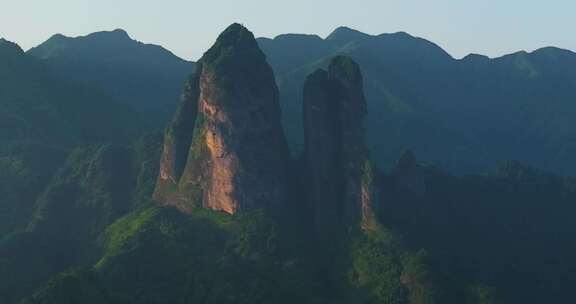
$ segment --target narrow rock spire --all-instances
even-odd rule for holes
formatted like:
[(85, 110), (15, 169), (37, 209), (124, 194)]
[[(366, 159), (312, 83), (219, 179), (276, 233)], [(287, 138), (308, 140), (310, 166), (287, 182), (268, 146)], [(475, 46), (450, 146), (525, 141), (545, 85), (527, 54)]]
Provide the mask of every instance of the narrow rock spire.
[(373, 166), (369, 159), (368, 153), (364, 140), (364, 121), (367, 111), (366, 101), (364, 96), (362, 75), (358, 66), (352, 59), (344, 56), (337, 56), (331, 62), (327, 71), (319, 70), (308, 76), (304, 88), (304, 102), (303, 106), (305, 138), (305, 159), (309, 181), (309, 200), (313, 206), (316, 231), (322, 239), (330, 239), (350, 226), (359, 223), (364, 227), (372, 226), (375, 220), (374, 211), (377, 193), (375, 180), (376, 176)]
[[(161, 166), (165, 168), (175, 167), (174, 174), (165, 174), (161, 171), (157, 185), (155, 199), (165, 204), (174, 205), (187, 213), (200, 206), (233, 214), (242, 210), (258, 208), (272, 209), (282, 204), (287, 196), (287, 167), (289, 159), (288, 149), (281, 125), (278, 92), (273, 73), (251, 32), (239, 24), (233, 24), (220, 35), (216, 42), (204, 55), (200, 61), (200, 67), (190, 85), (190, 105), (198, 107), (195, 114), (189, 109), (185, 97), (172, 125), (179, 120), (184, 120), (180, 142), (185, 146), (189, 139), (185, 164), (179, 177), (178, 170), (182, 164), (178, 157), (184, 149), (171, 151), (171, 138), (167, 135)], [(171, 176), (175, 176), (172, 188), (170, 182), (166, 182)], [(188, 130), (193, 119), (194, 127)]]

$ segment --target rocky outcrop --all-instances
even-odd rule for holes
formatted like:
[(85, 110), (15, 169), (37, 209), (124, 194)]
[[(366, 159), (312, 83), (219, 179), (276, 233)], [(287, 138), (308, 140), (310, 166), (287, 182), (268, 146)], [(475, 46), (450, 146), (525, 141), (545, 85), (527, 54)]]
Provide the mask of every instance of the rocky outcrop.
[(377, 203), (380, 199), (380, 189), (377, 185), (377, 178), (376, 169), (372, 161), (366, 159), (364, 165), (360, 182), (360, 196), (359, 200), (360, 224), (365, 231), (375, 231), (379, 229), (379, 222), (377, 218)]
[(364, 124), (364, 120), (367, 113), (367, 109), (366, 102), (363, 91), (363, 81), (361, 72), (358, 65), (351, 59), (347, 57), (340, 56), (333, 59), (329, 68), (329, 72), (336, 85), (335, 92), (338, 96), (338, 102), (340, 123), (341, 141), (340, 151), (344, 177), (345, 219), (348, 224), (357, 221), (362, 215), (359, 207), (363, 177), (368, 159), (368, 152), (364, 140), (365, 135)]
[(181, 101), (179, 105), (173, 120), (165, 131), (163, 150), (161, 157), (159, 174), (154, 194), (155, 199), (162, 202), (171, 201), (177, 198), (178, 194), (177, 190), (180, 178), (185, 168), (192, 140), (198, 107), (199, 88), (198, 71), (188, 79), (181, 97)]
[(272, 209), (282, 204), (287, 196), (287, 166), (289, 159), (288, 149), (281, 125), (278, 92), (272, 71), (251, 32), (239, 24), (233, 24), (220, 35), (213, 47), (208, 50), (202, 58), (172, 125), (167, 132), (161, 166), (154, 198), (162, 203), (175, 206), (185, 212), (191, 212), (196, 207), (204, 207), (233, 214), (241, 210), (257, 208)]
[(339, 113), (335, 98), (334, 83), (330, 77), (329, 73), (323, 70), (318, 70), (307, 77), (304, 87), (304, 95), (303, 114), (305, 134), (305, 159), (308, 176), (308, 188), (309, 198), (312, 203), (314, 221), (317, 231), (322, 235), (331, 235), (342, 220), (343, 206), (341, 199), (342, 180), (338, 177), (341, 173), (341, 156), (340, 152), (341, 140)]
[(310, 75), (305, 82), (304, 95), (305, 162), (308, 169), (309, 183), (309, 197), (315, 213), (315, 224), (320, 235), (325, 236), (352, 224), (359, 223), (367, 227), (374, 224), (374, 211), (377, 192), (374, 181), (375, 175), (364, 141), (364, 133), (363, 122), (367, 112), (366, 103), (363, 92), (362, 76), (358, 65), (348, 57), (338, 56), (332, 60), (327, 71), (319, 70)]

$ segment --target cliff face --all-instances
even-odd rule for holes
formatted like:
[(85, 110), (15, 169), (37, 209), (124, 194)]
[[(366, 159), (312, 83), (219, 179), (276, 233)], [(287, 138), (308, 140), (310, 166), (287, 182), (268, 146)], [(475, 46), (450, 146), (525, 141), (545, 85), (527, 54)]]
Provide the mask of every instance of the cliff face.
[(309, 198), (313, 205), (315, 227), (321, 235), (330, 235), (338, 226), (342, 219), (343, 207), (340, 196), (343, 183), (338, 177), (341, 173), (341, 139), (339, 111), (334, 90), (335, 85), (328, 72), (322, 70), (318, 70), (309, 76), (304, 85), (304, 104), (303, 108), (305, 136), (305, 160), (308, 173)]
[(154, 194), (155, 199), (162, 202), (170, 201), (176, 199), (178, 195), (177, 191), (180, 178), (185, 168), (188, 157), (198, 110), (199, 84), (198, 79), (199, 73), (197, 70), (189, 79), (185, 86), (184, 91), (181, 96), (181, 100), (173, 120), (165, 132), (163, 150), (160, 163), (160, 170)]
[(305, 158), (310, 184), (309, 192), (315, 215), (315, 224), (320, 235), (326, 235), (342, 229), (351, 224), (360, 222), (362, 226), (370, 226), (374, 219), (373, 212), (377, 192), (374, 186), (374, 171), (364, 141), (363, 121), (367, 111), (363, 90), (362, 76), (358, 65), (348, 57), (338, 56), (333, 59), (327, 71), (319, 70), (307, 77), (304, 90), (304, 102)]
[(361, 72), (358, 65), (351, 59), (347, 57), (339, 56), (333, 59), (329, 67), (329, 73), (335, 84), (339, 113), (341, 138), (340, 149), (344, 182), (344, 191), (345, 222), (350, 223), (357, 221), (361, 216), (361, 202), (363, 177), (365, 173), (366, 163), (368, 160), (368, 153), (364, 141), (364, 122), (367, 112), (366, 102), (363, 91), (363, 80)]
[[(244, 209), (261, 208), (271, 208), (282, 203), (286, 196), (287, 179), (288, 149), (280, 123), (280, 111), (277, 88), (272, 71), (251, 32), (239, 24), (233, 24), (221, 34), (213, 47), (205, 53), (191, 82), (174, 121), (167, 132), (160, 173), (154, 198), (166, 204), (174, 205), (185, 212), (191, 212), (193, 208), (200, 206), (233, 214)], [(195, 106), (197, 114), (192, 113)], [(179, 120), (179, 129), (175, 128)]]

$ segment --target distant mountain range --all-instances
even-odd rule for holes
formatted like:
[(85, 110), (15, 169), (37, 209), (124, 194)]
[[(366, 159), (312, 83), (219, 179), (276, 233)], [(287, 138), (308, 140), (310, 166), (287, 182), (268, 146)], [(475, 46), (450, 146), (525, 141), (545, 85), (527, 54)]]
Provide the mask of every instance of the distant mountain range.
[(294, 34), (258, 40), (241, 24), (231, 24), (197, 63), (184, 62), (164, 49), (136, 42), (120, 29), (72, 39), (58, 35), (26, 54), (16, 44), (0, 39), (0, 304), (90, 304), (257, 303), (428, 304), (569, 303), (576, 270), (575, 221), (576, 179), (510, 161), (488, 174), (449, 174), (442, 167), (458, 173), (488, 170), (501, 160), (514, 159), (559, 172), (575, 172), (573, 156), (575, 53), (553, 48), (492, 59), (474, 54), (458, 61), (431, 42), (402, 33), (373, 36), (342, 27), (326, 38)]
[(44, 62), (27, 54), (16, 44), (0, 39), (0, 223), (0, 234), (15, 227), (21, 228), (25, 225), (36, 197), (62, 164), (70, 150), (79, 145), (105, 143), (127, 143), (150, 128), (141, 116), (129, 106), (117, 102), (103, 90), (97, 87), (56, 76)]
[(549, 47), (530, 53), (520, 52), (493, 59), (479, 55), (470, 55), (462, 59), (455, 59), (432, 42), (403, 33), (385, 34), (373, 36), (341, 26), (324, 39), (314, 35), (287, 34), (272, 39), (260, 38), (259, 43), (275, 71), (280, 89), (284, 123), (289, 141), (295, 151), (300, 151), (302, 144), (302, 97), (299, 93), (306, 75), (318, 67), (324, 67), (332, 56), (345, 53), (357, 61), (365, 72), (365, 88), (368, 101), (369, 113), (367, 125), (368, 139), (373, 155), (382, 167), (389, 168), (404, 149), (412, 149), (426, 162), (430, 162), (456, 173), (484, 172), (500, 162), (513, 159), (545, 169), (568, 174), (576, 174), (576, 122), (576, 54), (570, 51)]
[(54, 73), (65, 79), (72, 79), (88, 85), (99, 87), (112, 97), (119, 102), (130, 106), (137, 111), (153, 126), (157, 128), (162, 128), (171, 116), (179, 99), (179, 95), (187, 76), (192, 72), (193, 64), (178, 57), (160, 46), (142, 43), (131, 39), (125, 31), (119, 29), (112, 31), (95, 33), (85, 36), (72, 38), (57, 34), (38, 46), (29, 50), (28, 54), (44, 61)]
[[(364, 72), (366, 93), (368, 104), (367, 139), (374, 158), (380, 167), (390, 169), (403, 150), (410, 149), (416, 152), (422, 161), (435, 164), (457, 174), (489, 171), (506, 160), (517, 160), (530, 165), (564, 174), (576, 174), (576, 125), (573, 121), (576, 111), (576, 53), (548, 46), (531, 53), (520, 52), (494, 59), (474, 54), (456, 60), (434, 43), (402, 32), (373, 36), (341, 26), (324, 39), (315, 35), (292, 34), (280, 35), (273, 39), (259, 38), (258, 42), (274, 70), (279, 87), (284, 127), (293, 155), (302, 152), (303, 143), (301, 90), (306, 76), (318, 67), (326, 67), (329, 59), (338, 54), (348, 55), (359, 63)], [(194, 63), (179, 58), (164, 48), (135, 41), (122, 29), (73, 38), (55, 35), (27, 53), (43, 62), (53, 74), (63, 79), (99, 89), (117, 102), (130, 106), (154, 129), (164, 129), (175, 108), (184, 82), (193, 69)]]
[(143, 128), (144, 123), (134, 111), (127, 106), (116, 102), (104, 91), (92, 86), (57, 77), (45, 63), (23, 52), (19, 46), (5, 40), (0, 40), (0, 140), (5, 144), (11, 141), (38, 141), (55, 145), (67, 146), (73, 143), (84, 142), (120, 141), (136, 134)]

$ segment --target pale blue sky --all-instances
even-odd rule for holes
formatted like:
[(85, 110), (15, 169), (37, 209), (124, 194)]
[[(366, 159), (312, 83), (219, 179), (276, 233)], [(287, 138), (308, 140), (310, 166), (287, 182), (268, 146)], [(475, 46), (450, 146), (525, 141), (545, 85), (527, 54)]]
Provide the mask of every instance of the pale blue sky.
[(0, 0), (0, 36), (16, 42), (26, 49), (40, 43), (56, 32), (69, 36), (83, 35), (96, 31), (123, 28), (134, 38), (143, 42), (160, 44), (186, 59), (196, 60), (226, 26), (233, 22), (241, 22), (258, 36), (272, 37), (284, 33), (312, 33), (324, 37), (338, 26), (344, 25), (372, 34), (404, 31), (430, 40), (438, 44), (458, 59), (469, 53), (482, 53), (493, 57), (519, 50), (532, 50), (549, 45), (576, 50), (576, 1), (572, 0), (359, 0), (352, 1), (306, 0), (277, 1), (269, 0), (206, 0), (200, 1), (182, 0)]

